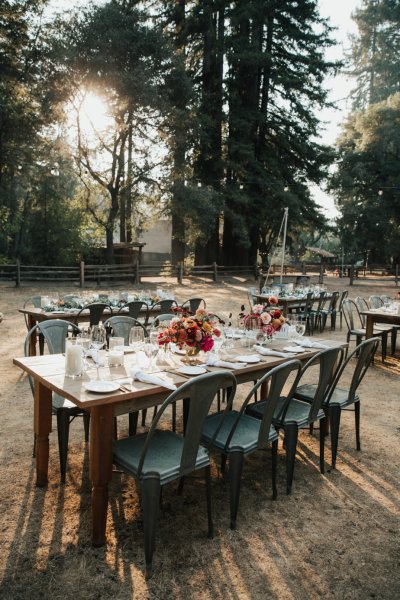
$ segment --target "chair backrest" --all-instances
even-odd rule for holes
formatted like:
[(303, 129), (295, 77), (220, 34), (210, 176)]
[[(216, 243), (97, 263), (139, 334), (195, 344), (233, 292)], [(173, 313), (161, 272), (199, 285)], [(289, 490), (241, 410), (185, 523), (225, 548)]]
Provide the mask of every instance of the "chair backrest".
[(294, 359), (280, 365), (272, 369), (261, 378), (253, 387), (245, 399), (238, 414), (238, 416), (226, 441), (226, 448), (229, 448), (232, 439), (237, 426), (248, 404), (262, 384), (268, 384), (268, 390), (265, 408), (258, 435), (257, 448), (263, 448), (268, 444), (269, 432), (274, 414), (278, 401), (282, 394), (283, 388), (292, 372), (295, 371), (295, 376), (287, 397), (291, 398), (295, 390), (301, 369), (301, 361)]
[(116, 315), (106, 320), (103, 324), (105, 328), (110, 327), (112, 328), (112, 337), (123, 337), (125, 346), (129, 344), (129, 338), (130, 330), (135, 326), (142, 327), (145, 337), (148, 337), (148, 332), (144, 325), (137, 320), (128, 316)]
[(372, 308), (379, 308), (383, 306), (384, 304), (380, 296), (376, 295), (373, 295), (369, 297), (369, 301)]
[[(354, 301), (350, 299), (346, 299), (343, 303), (343, 312), (345, 319), (346, 324), (349, 330), (353, 330), (356, 328), (354, 318), (354, 312), (359, 315), (358, 309)], [(360, 319), (361, 322), (361, 316)]]
[(312, 292), (308, 292), (306, 295), (304, 307), (302, 308), (301, 313), (305, 316), (306, 316), (311, 312), (314, 301)]
[(315, 421), (318, 413), (330, 389), (330, 387), (343, 362), (345, 349), (339, 346), (323, 350), (311, 358), (303, 367), (299, 379), (299, 383), (310, 368), (318, 364), (319, 366), (319, 376), (313, 400), (310, 406), (309, 421), (311, 422)]
[[(163, 414), (170, 404), (178, 400), (189, 399), (188, 413), (180, 462), (180, 477), (193, 471), (195, 465), (205, 419), (209, 412), (212, 403), (218, 391), (223, 388), (229, 388), (229, 392), (225, 413), (231, 408), (236, 389), (236, 380), (233, 374), (228, 371), (220, 371), (205, 374), (188, 381), (175, 391), (163, 402), (151, 424), (138, 466), (138, 477), (140, 477), (147, 452), (157, 426)], [(212, 443), (220, 430), (223, 419), (212, 439)]]
[(322, 309), (325, 303), (326, 299), (326, 295), (327, 295), (325, 291), (323, 291), (319, 293), (319, 294), (314, 300), (315, 308), (313, 309), (317, 312), (320, 312)]
[(336, 309), (338, 304), (339, 298), (340, 293), (338, 291), (334, 291), (333, 293), (332, 291), (331, 297), (329, 301), (328, 310), (330, 312), (334, 312)]
[(341, 312), (343, 307), (343, 303), (344, 301), (348, 296), (348, 290), (343, 290), (341, 293), (338, 307), (338, 311)]
[(392, 301), (391, 297), (387, 295), (381, 295), (380, 297), (382, 302), (385, 304), (387, 302), (391, 303)]
[(147, 323), (149, 312), (149, 307), (147, 303), (143, 301), (131, 301), (126, 303), (117, 311), (120, 313), (128, 308), (129, 313), (129, 317), (136, 319), (138, 319), (140, 312), (142, 311), (144, 318), (144, 322)]
[(200, 306), (205, 309), (206, 307), (206, 303), (204, 299), (202, 298), (191, 298), (187, 300), (181, 305), (182, 308), (187, 309), (192, 313), (194, 314), (196, 311)]
[(154, 318), (154, 319), (151, 324), (151, 328), (153, 328), (158, 327), (161, 322), (165, 321), (169, 321), (175, 316), (171, 313), (167, 313), (165, 314), (161, 314)]
[(41, 306), (42, 296), (38, 295), (34, 296), (29, 297), (27, 300), (26, 299), (23, 305), (24, 308), (30, 304), (33, 305), (34, 308), (41, 308)]
[(111, 306), (109, 304), (98, 302), (100, 303), (95, 303), (89, 304), (80, 310), (75, 319), (76, 324), (78, 318), (84, 311), (89, 310), (89, 320), (90, 326), (98, 325), (103, 316), (104, 313), (109, 313), (111, 316), (113, 313)]
[[(359, 312), (360, 313), (369, 309), (370, 308), (368, 303), (363, 297), (357, 296), (355, 300), (355, 302)], [(365, 327), (365, 316), (360, 314), (360, 319), (363, 327)]]
[[(365, 375), (372, 361), (379, 343), (379, 338), (369, 338), (358, 345), (343, 363), (337, 372), (329, 388), (325, 403), (329, 404), (330, 400), (344, 373), (348, 370), (349, 366), (353, 366), (353, 373), (351, 379), (350, 387), (346, 386), (348, 390), (348, 403), (353, 403), (357, 389)], [(353, 357), (356, 357), (356, 361), (354, 365), (349, 365)]]
[(163, 299), (156, 303), (156, 306), (160, 308), (160, 313), (164, 314), (168, 312), (173, 313), (173, 307), (176, 307), (177, 305), (176, 301), (173, 299)]

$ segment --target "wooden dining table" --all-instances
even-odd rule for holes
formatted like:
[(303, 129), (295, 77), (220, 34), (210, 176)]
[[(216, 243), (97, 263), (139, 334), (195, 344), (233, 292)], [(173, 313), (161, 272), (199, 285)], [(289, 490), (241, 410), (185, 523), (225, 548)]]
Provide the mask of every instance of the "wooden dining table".
[[(18, 312), (26, 316), (28, 331), (40, 322), (48, 320), (60, 319), (77, 324), (87, 322), (89, 321), (89, 310), (84, 310), (80, 313), (80, 309), (60, 311), (45, 311), (39, 308), (21, 308)], [(36, 333), (34, 331), (29, 342), (29, 352), (30, 356), (36, 355), (37, 337)], [(107, 319), (112, 316), (122, 315), (127, 316), (128, 314), (128, 309), (119, 312), (119, 308), (116, 308), (113, 314), (106, 312), (104, 314), (104, 318)], [(149, 314), (155, 315), (159, 314), (159, 309), (156, 305), (150, 308)]]
[(379, 309), (380, 310), (375, 310), (361, 311), (359, 314), (366, 317), (366, 339), (373, 337), (374, 324), (381, 323), (395, 325), (400, 325), (400, 314)]
[[(123, 365), (117, 367), (101, 366), (99, 372), (100, 380), (113, 381), (117, 389), (108, 393), (94, 393), (86, 389), (86, 385), (96, 378), (96, 369), (90, 369), (80, 378), (73, 379), (65, 377), (65, 358), (62, 354), (54, 355), (31, 356), (13, 359), (14, 364), (31, 376), (34, 382), (34, 429), (36, 436), (36, 483), (40, 488), (48, 484), (49, 442), (49, 435), (52, 429), (52, 393), (55, 392), (90, 413), (90, 440), (89, 453), (90, 475), (92, 486), (92, 542), (94, 546), (102, 546), (106, 540), (106, 524), (108, 504), (108, 486), (112, 473), (114, 426), (114, 417), (159, 405), (171, 393), (165, 387), (134, 381), (130, 391), (119, 387), (119, 382), (123, 382), (129, 375), (130, 368), (135, 364), (135, 356), (126, 353)], [(260, 356), (260, 362), (243, 364), (243, 367), (233, 370), (238, 383), (253, 382), (261, 377), (272, 368), (290, 359), (273, 356)], [(189, 379), (176, 370), (161, 368), (157, 375), (170, 383), (180, 386)], [(304, 362), (316, 354), (320, 349), (311, 348), (292, 356)], [(239, 348), (230, 350), (233, 359), (239, 354), (254, 353), (254, 349), (250, 350)], [(289, 344), (287, 340), (274, 340), (274, 347), (281, 348)], [(327, 346), (344, 345), (333, 341), (326, 341)], [(207, 371), (219, 370), (218, 368), (206, 366)]]

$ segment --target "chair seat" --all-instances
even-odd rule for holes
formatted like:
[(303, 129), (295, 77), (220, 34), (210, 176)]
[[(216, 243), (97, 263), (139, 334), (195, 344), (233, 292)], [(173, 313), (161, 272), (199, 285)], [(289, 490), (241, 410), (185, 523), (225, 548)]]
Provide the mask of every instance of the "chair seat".
[[(290, 403), (284, 419), (278, 418), (286, 400), (286, 397), (281, 397), (278, 402), (274, 415), (274, 423), (281, 426), (290, 425), (295, 425), (300, 428), (309, 424), (310, 404), (293, 398)], [(319, 420), (324, 418), (325, 414), (323, 410), (319, 410), (315, 420)]]
[(345, 388), (336, 387), (331, 397), (329, 404), (324, 406), (338, 406), (343, 407), (354, 403), (355, 402), (359, 402), (359, 398), (358, 395), (355, 396), (353, 401), (349, 401), (348, 396), (349, 398), (349, 389)]
[[(240, 451), (246, 454), (251, 452), (258, 448), (258, 437), (261, 424), (260, 420), (246, 414), (242, 414), (229, 446), (228, 452), (236, 451)], [(238, 415), (238, 411), (231, 411), (226, 414), (223, 424), (213, 445), (221, 450), (225, 449), (227, 439), (236, 420)], [(223, 413), (217, 413), (206, 418), (202, 434), (202, 439), (209, 444), (222, 418)], [(268, 437), (265, 441), (266, 444), (278, 439), (278, 435), (274, 427), (271, 425)]]
[(317, 384), (303, 384), (297, 388), (294, 395), (296, 399), (298, 399), (306, 402), (311, 403), (314, 398), (316, 390), (317, 390)]
[(57, 412), (56, 411), (61, 408), (76, 409), (76, 414), (80, 414), (84, 410), (78, 407), (72, 402), (62, 397), (56, 393), (53, 393), (52, 399), (52, 403), (53, 411)]
[[(159, 475), (161, 486), (180, 477), (180, 468), (184, 439), (178, 435), (171, 431), (155, 430), (148, 449), (140, 478), (145, 478), (151, 474)], [(114, 461), (116, 465), (120, 466), (123, 470), (136, 477), (139, 463), (143, 448), (147, 437), (147, 433), (118, 440), (114, 444)], [(210, 465), (209, 451), (205, 448), (200, 446), (198, 450), (195, 466), (195, 469), (200, 469)]]

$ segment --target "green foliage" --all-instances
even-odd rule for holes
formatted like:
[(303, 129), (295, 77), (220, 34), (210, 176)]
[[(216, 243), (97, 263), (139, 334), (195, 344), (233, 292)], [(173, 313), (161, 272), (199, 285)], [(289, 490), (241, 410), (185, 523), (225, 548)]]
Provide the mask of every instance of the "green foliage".
[(400, 211), (400, 92), (390, 97), (385, 101), (372, 105), (363, 112), (352, 114), (346, 123), (343, 134), (339, 140), (339, 155), (338, 170), (332, 180), (331, 186), (337, 198), (338, 207), (343, 212), (339, 222), (345, 248), (350, 250), (355, 255), (369, 253), (371, 260), (377, 262), (398, 261), (400, 256), (399, 237)]

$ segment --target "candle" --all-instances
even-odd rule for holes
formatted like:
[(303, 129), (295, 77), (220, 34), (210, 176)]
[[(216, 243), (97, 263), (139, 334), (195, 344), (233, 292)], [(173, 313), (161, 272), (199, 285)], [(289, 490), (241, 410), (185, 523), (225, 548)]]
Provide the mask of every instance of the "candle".
[(66, 376), (72, 378), (80, 376), (84, 370), (83, 355), (82, 349), (81, 345), (76, 343), (78, 342), (74, 339), (66, 340), (65, 372)]

